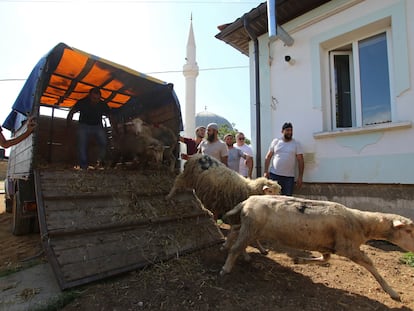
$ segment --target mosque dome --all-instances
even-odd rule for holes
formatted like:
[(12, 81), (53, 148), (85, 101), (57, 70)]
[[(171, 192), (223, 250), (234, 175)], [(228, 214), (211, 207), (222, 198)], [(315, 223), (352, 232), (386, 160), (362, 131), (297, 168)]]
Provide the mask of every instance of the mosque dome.
[(223, 125), (227, 125), (227, 127), (231, 130), (233, 130), (233, 127), (229, 121), (225, 118), (209, 111), (205, 110), (196, 114), (195, 121), (195, 123), (196, 127), (201, 126), (206, 126), (210, 123), (217, 123), (219, 127)]

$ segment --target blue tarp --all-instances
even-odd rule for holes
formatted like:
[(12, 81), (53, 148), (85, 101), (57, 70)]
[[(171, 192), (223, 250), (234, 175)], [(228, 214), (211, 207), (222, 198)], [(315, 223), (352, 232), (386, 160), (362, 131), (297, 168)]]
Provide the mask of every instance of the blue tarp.
[(43, 57), (34, 68), (26, 81), (15, 102), (12, 107), (12, 112), (8, 116), (4, 122), (3, 127), (11, 131), (20, 127), (21, 122), (25, 120), (27, 115), (31, 114), (34, 104), (34, 100), (37, 86), (43, 69), (47, 58)]

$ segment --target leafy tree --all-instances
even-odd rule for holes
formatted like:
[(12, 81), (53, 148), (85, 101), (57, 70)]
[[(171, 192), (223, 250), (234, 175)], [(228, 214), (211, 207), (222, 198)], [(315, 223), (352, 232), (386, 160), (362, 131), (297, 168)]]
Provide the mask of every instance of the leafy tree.
[[(218, 135), (221, 140), (223, 140), (224, 136), (227, 134), (232, 134), (235, 139), (235, 137), (238, 131), (236, 127), (235, 129), (235, 125), (236, 124), (232, 123), (233, 129), (230, 129), (228, 125), (226, 124), (221, 125), (219, 126)], [(245, 143), (249, 145), (250, 145), (251, 141), (246, 136), (245, 141)]]

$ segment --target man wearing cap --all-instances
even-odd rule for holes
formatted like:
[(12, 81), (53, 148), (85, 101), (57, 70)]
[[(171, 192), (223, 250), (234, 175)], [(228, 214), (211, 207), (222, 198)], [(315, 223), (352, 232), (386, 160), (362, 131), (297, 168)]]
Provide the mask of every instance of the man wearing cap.
[(277, 181), (282, 188), (281, 190), (281, 194), (286, 195), (292, 195), (294, 186), (296, 163), (298, 163), (298, 175), (296, 185), (298, 189), (301, 187), (304, 170), (304, 162), (301, 144), (293, 138), (293, 125), (289, 122), (285, 122), (282, 127), (282, 132), (283, 136), (281, 138), (277, 138), (272, 141), (265, 159), (264, 176), (273, 180)]
[(204, 126), (200, 126), (196, 128), (195, 132), (196, 136), (195, 139), (180, 136), (179, 138), (180, 142), (182, 142), (186, 144), (187, 150), (187, 154), (183, 153), (181, 154), (181, 158), (185, 160), (188, 160), (189, 156), (193, 155), (193, 154), (197, 153), (198, 149), (197, 150), (198, 146), (204, 138), (205, 136), (206, 129)]
[(228, 150), (226, 144), (218, 138), (218, 125), (215, 123), (210, 123), (207, 127), (207, 139), (201, 142), (198, 147), (198, 152), (204, 154), (209, 155), (215, 158), (220, 161), (227, 166), (228, 156)]

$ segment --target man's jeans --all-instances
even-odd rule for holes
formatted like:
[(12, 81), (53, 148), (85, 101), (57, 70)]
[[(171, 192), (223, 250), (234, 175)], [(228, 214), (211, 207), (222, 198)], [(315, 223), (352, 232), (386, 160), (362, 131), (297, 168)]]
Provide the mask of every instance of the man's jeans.
[(102, 161), (105, 159), (107, 143), (107, 139), (105, 131), (102, 125), (91, 125), (83, 124), (79, 123), (78, 134), (78, 147), (80, 167), (85, 170), (88, 166), (88, 146), (90, 138), (93, 137), (96, 141), (99, 148), (98, 161)]
[(269, 175), (270, 179), (278, 182), (282, 189), (281, 190), (281, 194), (290, 196), (293, 194), (294, 184), (294, 177), (290, 177), (273, 174), (274, 173), (269, 172)]

